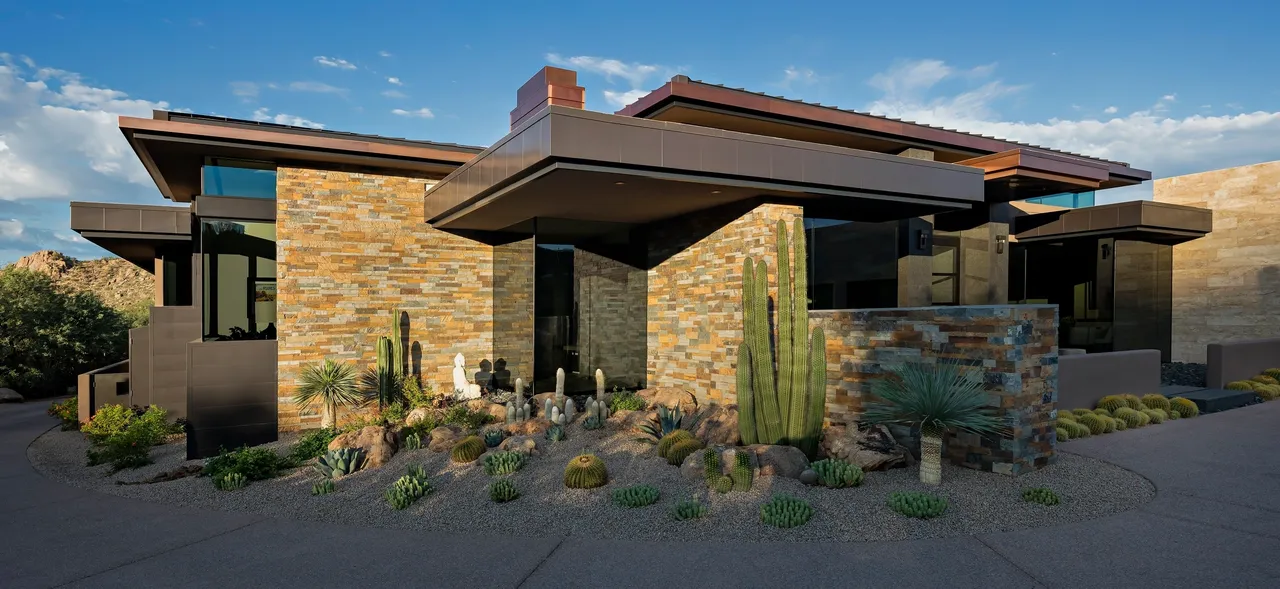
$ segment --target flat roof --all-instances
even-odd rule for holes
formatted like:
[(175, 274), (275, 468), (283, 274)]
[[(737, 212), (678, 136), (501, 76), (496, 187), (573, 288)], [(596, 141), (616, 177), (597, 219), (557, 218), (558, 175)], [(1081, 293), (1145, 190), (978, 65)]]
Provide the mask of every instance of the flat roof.
[(983, 201), (983, 171), (975, 168), (826, 145), (683, 124), (633, 118), (550, 105), (430, 189), (425, 196), (425, 217), (434, 226), (447, 229), (502, 230), (537, 216), (625, 223), (645, 223), (740, 200), (765, 197), (838, 203), (852, 209), (859, 206), (892, 204), (922, 214), (967, 208)]
[[(811, 125), (815, 139), (835, 128), (863, 135), (868, 148), (880, 151), (913, 146), (942, 151), (943, 161), (954, 161), (1021, 148), (1031, 148), (1106, 164), (1114, 185), (1133, 184), (1152, 179), (1150, 172), (1131, 167), (1129, 164), (1006, 139), (972, 133), (877, 115), (693, 80), (683, 75), (677, 75), (664, 85), (617, 112), (621, 115), (713, 125), (724, 123), (725, 110), (760, 118), (757, 122), (737, 121), (735, 125), (764, 125), (769, 120)], [(851, 139), (828, 136), (825, 141), (851, 141)]]
[(156, 249), (176, 245), (188, 246), (191, 240), (191, 213), (189, 207), (107, 203), (72, 201), (70, 205), (70, 228), (89, 241), (149, 271), (153, 270)]
[(1165, 243), (1177, 243), (1201, 237), (1212, 231), (1212, 211), (1208, 209), (1148, 201), (1132, 201), (1089, 207), (1043, 212), (1013, 218), (1012, 232), (1017, 242), (1040, 242), (1082, 237), (1108, 237)]

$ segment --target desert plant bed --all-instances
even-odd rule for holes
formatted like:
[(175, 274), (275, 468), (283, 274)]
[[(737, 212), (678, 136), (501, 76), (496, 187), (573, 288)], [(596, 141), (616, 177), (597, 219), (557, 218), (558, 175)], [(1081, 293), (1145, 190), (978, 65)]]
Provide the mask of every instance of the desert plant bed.
[[(1015, 478), (944, 465), (944, 484), (938, 487), (922, 485), (914, 468), (867, 473), (860, 486), (837, 489), (806, 486), (793, 479), (757, 475), (749, 492), (716, 493), (703, 481), (691, 481), (657, 455), (653, 445), (635, 441), (635, 434), (611, 427), (587, 431), (575, 422), (562, 442), (548, 443), (519, 470), (504, 475), (486, 475), (483, 458), (466, 464), (452, 461), (449, 452), (436, 453), (426, 449), (402, 451), (381, 468), (361, 470), (335, 480), (332, 492), (312, 494), (321, 477), (308, 464), (230, 492), (218, 490), (207, 477), (188, 477), (163, 483), (121, 485), (201, 462), (186, 460), (182, 443), (162, 445), (152, 450), (153, 464), (110, 475), (108, 466), (85, 467), (86, 442), (80, 432), (51, 430), (29, 446), (29, 459), (43, 475), (81, 488), (163, 504), (207, 508), (348, 525), (467, 532), (485, 532), (534, 537), (560, 535), (623, 539), (704, 541), (711, 538), (736, 541), (873, 541), (957, 536), (1065, 524), (1134, 508), (1154, 497), (1152, 485), (1138, 475), (1103, 462), (1063, 453), (1057, 463), (1039, 472)], [(929, 492), (948, 500), (945, 515), (925, 521), (903, 517), (888, 506), (890, 494), (901, 491)], [(803, 500), (813, 507), (813, 517), (803, 525), (781, 529), (761, 522), (761, 506), (780, 493)], [(608, 468), (608, 483), (593, 489), (567, 489), (563, 481), (566, 465), (583, 453), (598, 456)], [(385, 493), (415, 465), (422, 468), (433, 490), (401, 510), (390, 508)], [(660, 493), (654, 504), (627, 508), (615, 503), (614, 491), (639, 485), (652, 486)], [(1022, 491), (1029, 487), (1051, 487), (1063, 501), (1051, 510), (1023, 500)], [(671, 515), (677, 503), (696, 498), (709, 507), (706, 517), (678, 520)], [(502, 503), (491, 500), (490, 485), (506, 478), (519, 490), (519, 497)], [(266, 447), (284, 455), (298, 436), (289, 435)]]

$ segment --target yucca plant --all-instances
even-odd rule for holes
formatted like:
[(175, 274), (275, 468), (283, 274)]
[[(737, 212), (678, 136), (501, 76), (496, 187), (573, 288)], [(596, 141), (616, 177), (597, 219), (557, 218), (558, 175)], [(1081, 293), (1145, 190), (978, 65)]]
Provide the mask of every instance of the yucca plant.
[(317, 401), (321, 403), (323, 408), (322, 419), (322, 427), (328, 428), (333, 427), (336, 421), (337, 410), (339, 406), (358, 406), (365, 400), (357, 388), (355, 368), (349, 364), (336, 362), (326, 359), (322, 365), (311, 365), (303, 368), (298, 389), (294, 396), (294, 402), (304, 409)]
[(923, 483), (936, 485), (941, 483), (941, 438), (947, 430), (962, 430), (982, 435), (995, 434), (1005, 430), (1003, 421), (987, 407), (987, 397), (980, 376), (975, 372), (963, 370), (957, 363), (941, 362), (937, 364), (909, 363), (890, 370), (889, 376), (873, 382), (871, 389), (874, 399), (866, 403), (862, 421), (875, 424), (900, 424), (919, 428), (921, 433), (921, 463), (920, 478)]

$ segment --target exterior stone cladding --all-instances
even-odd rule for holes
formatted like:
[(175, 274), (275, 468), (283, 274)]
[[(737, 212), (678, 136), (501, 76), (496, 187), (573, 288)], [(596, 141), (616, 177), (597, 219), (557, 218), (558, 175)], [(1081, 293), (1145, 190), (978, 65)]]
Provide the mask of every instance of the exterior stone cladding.
[(649, 386), (678, 386), (691, 390), (700, 403), (735, 403), (735, 363), (742, 331), (741, 286), (743, 262), (746, 257), (764, 258), (768, 264), (771, 292), (776, 292), (776, 222), (781, 219), (789, 224), (804, 212), (798, 206), (751, 203), (725, 207), (657, 224), (648, 234), (649, 252), (647, 336)]
[(1276, 324), (1280, 319), (1280, 161), (1155, 180), (1153, 184), (1154, 201), (1210, 208), (1213, 213), (1212, 232), (1206, 236), (1173, 246), (1172, 261), (1172, 361), (1205, 363), (1207, 344), (1237, 339), (1273, 338), (1278, 335)]
[(280, 167), (277, 182), (277, 296), (279, 428), (286, 431), (319, 425), (319, 406), (301, 413), (292, 401), (301, 368), (327, 359), (354, 362), (361, 371), (374, 363), (376, 338), (389, 334), (393, 311), (407, 312), (411, 369), (436, 389), (451, 388), (454, 355), (460, 352), (467, 358), (469, 375), (493, 352), (493, 247), (431, 228), (422, 221), (424, 190), (433, 181), (415, 178)]
[(985, 438), (970, 434), (949, 434), (943, 451), (954, 464), (1005, 474), (1021, 474), (1049, 464), (1055, 459), (1056, 435), (1051, 421), (1056, 418), (1058, 309), (1055, 305), (1004, 305), (823, 311), (811, 311), (811, 328), (820, 326), (826, 331), (828, 372), (827, 425), (845, 425), (857, 422), (874, 379), (882, 378), (888, 366), (909, 362), (955, 361), (982, 370), (994, 405), (1009, 421), (1011, 429), (1009, 437)]

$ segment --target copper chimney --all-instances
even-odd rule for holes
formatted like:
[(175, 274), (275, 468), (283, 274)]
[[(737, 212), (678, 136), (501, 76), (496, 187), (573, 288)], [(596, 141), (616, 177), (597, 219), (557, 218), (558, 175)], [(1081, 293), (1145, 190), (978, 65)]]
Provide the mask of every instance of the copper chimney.
[(522, 86), (517, 92), (517, 106), (510, 114), (510, 125), (513, 130), (529, 116), (548, 105), (556, 105), (580, 109), (584, 108), (585, 89), (577, 85), (575, 71), (548, 66), (543, 68)]

